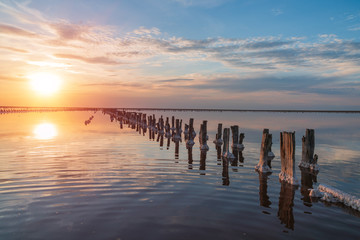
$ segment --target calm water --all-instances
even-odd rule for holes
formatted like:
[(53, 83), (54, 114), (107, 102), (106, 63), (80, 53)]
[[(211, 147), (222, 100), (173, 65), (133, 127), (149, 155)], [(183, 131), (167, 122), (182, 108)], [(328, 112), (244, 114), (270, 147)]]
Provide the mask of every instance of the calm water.
[[(320, 201), (312, 202), (307, 195), (309, 187), (324, 183), (360, 198), (360, 114), (290, 113), (253, 113), (249, 112), (233, 113), (209, 112), (153, 112), (158, 116), (182, 118), (186, 124), (191, 116), (195, 119), (195, 128), (198, 133), (201, 120), (208, 120), (209, 150), (204, 156), (199, 152), (198, 138), (191, 154), (186, 148), (183, 140), (177, 147), (174, 142), (149, 137), (149, 132), (143, 133), (127, 127), (120, 129), (119, 124), (100, 112), (53, 112), (49, 113), (28, 113), (0, 115), (0, 239), (257, 239), (265, 237), (271, 239), (360, 239), (360, 213), (340, 204), (328, 204)], [(301, 159), (301, 138), (307, 128), (314, 128), (316, 141), (315, 153), (319, 155), (320, 171), (316, 178), (297, 169), (297, 177), (302, 184), (298, 187), (280, 183), (278, 177), (280, 170), (279, 131), (296, 131), (296, 165)], [(226, 127), (237, 124), (245, 135), (245, 149), (239, 161), (227, 165), (217, 158), (217, 152), (212, 142), (219, 121)], [(264, 177), (253, 170), (258, 161), (263, 128), (269, 128), (273, 136), (273, 151), (276, 156), (272, 163), (274, 173)], [(92, 114), (94, 118), (89, 125), (83, 124)]]

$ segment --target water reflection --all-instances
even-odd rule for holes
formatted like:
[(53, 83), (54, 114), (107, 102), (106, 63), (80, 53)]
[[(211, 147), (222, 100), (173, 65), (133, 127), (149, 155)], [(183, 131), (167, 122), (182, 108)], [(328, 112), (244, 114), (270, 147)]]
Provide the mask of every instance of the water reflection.
[(229, 167), (229, 163), (228, 159), (224, 158), (222, 160), (223, 167), (222, 172), (222, 178), (223, 184), (224, 186), (228, 186), (230, 185), (229, 174), (229, 170), (228, 172)]
[(58, 134), (57, 129), (55, 125), (51, 123), (43, 123), (36, 125), (33, 131), (34, 137), (35, 139), (42, 140), (47, 140), (54, 139)]
[(300, 168), (301, 172), (301, 195), (303, 196), (302, 200), (304, 205), (307, 206), (312, 207), (311, 198), (309, 195), (310, 191), (313, 187), (313, 183), (316, 183), (317, 181), (317, 173), (315, 172), (310, 171), (310, 169)]
[(193, 169), (192, 166), (193, 160), (192, 147), (187, 148), (188, 150), (188, 168), (189, 170)]
[(282, 224), (286, 224), (285, 225), (286, 228), (294, 230), (294, 222), (295, 224), (293, 212), (294, 200), (295, 191), (297, 188), (297, 186), (288, 183), (283, 181), (281, 181), (281, 188), (280, 192), (279, 203), (278, 216)]
[(261, 172), (257, 172), (259, 173), (259, 195), (260, 205), (267, 208), (270, 208), (271, 202), (267, 192), (268, 185), (267, 187), (268, 176), (272, 174), (269, 172), (265, 173)]
[(206, 175), (205, 171), (206, 169), (206, 159), (207, 151), (203, 151), (205, 150), (201, 151), (200, 152), (200, 165), (199, 169), (200, 171), (200, 175)]

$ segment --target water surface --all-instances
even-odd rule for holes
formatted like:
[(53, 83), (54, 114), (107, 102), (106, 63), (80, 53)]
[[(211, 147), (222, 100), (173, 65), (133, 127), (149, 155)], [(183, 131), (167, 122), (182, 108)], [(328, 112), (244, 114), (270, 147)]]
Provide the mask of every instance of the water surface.
[[(157, 111), (145, 113), (181, 118), (185, 124), (192, 116), (195, 120), (195, 128), (198, 133), (201, 120), (208, 120), (209, 152), (200, 154), (198, 139), (191, 153), (186, 149), (184, 140), (177, 145), (173, 142), (150, 137), (148, 132), (139, 132), (124, 125), (122, 130), (119, 124), (100, 112), (63, 112), (0, 114), (0, 239), (244, 239), (256, 239), (266, 236), (271, 239), (318, 239), (359, 238), (360, 213), (342, 205), (311, 201), (308, 195), (308, 188), (324, 183), (360, 198), (358, 183), (360, 179), (360, 127), (359, 114), (303, 113), (203, 112), (181, 112)], [(279, 131), (296, 131), (296, 164), (301, 160), (301, 138), (307, 128), (314, 128), (316, 141), (315, 153), (319, 155), (320, 172), (315, 176), (296, 169), (296, 175), (302, 185), (295, 187), (279, 182), (280, 163), (279, 150)], [(217, 150), (212, 143), (219, 122), (226, 127), (237, 124), (245, 135), (245, 148), (237, 162), (228, 164), (217, 157)], [(259, 159), (261, 137), (263, 128), (269, 128), (273, 136), (273, 151), (276, 156), (272, 163), (273, 171), (271, 175), (260, 174), (253, 170)], [(87, 126), (83, 123), (93, 115), (94, 117)]]

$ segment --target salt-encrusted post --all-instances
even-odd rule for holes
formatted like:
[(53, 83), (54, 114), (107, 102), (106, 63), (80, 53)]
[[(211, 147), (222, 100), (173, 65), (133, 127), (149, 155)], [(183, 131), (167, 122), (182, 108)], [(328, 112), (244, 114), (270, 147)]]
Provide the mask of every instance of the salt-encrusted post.
[(298, 185), (298, 182), (295, 175), (295, 132), (285, 132), (285, 131), (280, 133), (280, 144), (281, 166), (281, 172), (279, 175), (280, 180), (283, 181), (287, 182), (293, 185)]
[(229, 151), (229, 141), (230, 129), (228, 128), (224, 128), (223, 137), (223, 144), (224, 142), (223, 148), (223, 152), (222, 157), (231, 160), (229, 159), (233, 159), (235, 158), (233, 154)]
[(179, 141), (181, 140), (181, 136), (180, 129), (179, 119), (176, 119), (176, 129), (175, 133), (173, 137), (173, 141)]
[(195, 134), (193, 126), (194, 120), (193, 118), (190, 118), (189, 123), (189, 137), (186, 143), (187, 148), (192, 147), (193, 147), (194, 143), (195, 145), (194, 140)]
[(188, 140), (189, 136), (189, 125), (187, 124), (185, 124), (184, 136), (185, 140)]
[(219, 123), (218, 126), (217, 133), (214, 141), (213, 141), (216, 145), (217, 146), (221, 146), (223, 144), (222, 135), (222, 123)]
[(175, 127), (175, 118), (176, 117), (172, 116), (172, 127), (171, 128), (172, 134), (173, 136), (176, 128)]
[(262, 172), (272, 172), (271, 167), (271, 161), (274, 157), (274, 155), (272, 151), (271, 152), (272, 140), (272, 134), (269, 133), (269, 129), (264, 129), (263, 132), (261, 145), (259, 162), (255, 167), (256, 170)]
[(239, 127), (236, 125), (232, 126), (231, 125), (232, 137), (232, 147), (233, 149), (237, 149), (239, 151), (243, 151), (244, 147), (244, 145), (242, 144), (244, 137), (244, 133), (241, 133), (239, 138)]
[(319, 170), (317, 163), (318, 156), (315, 154), (314, 156), (315, 142), (315, 138), (314, 129), (306, 129), (305, 137), (304, 135), (302, 138), (302, 159), (299, 165), (299, 167), (308, 168), (312, 170), (317, 171)]
[(207, 122), (205, 119), (201, 125), (201, 127), (199, 139), (201, 139), (200, 144), (200, 150), (203, 151), (208, 151), (209, 149), (208, 145), (207, 144), (207, 138), (208, 140), (207, 132)]

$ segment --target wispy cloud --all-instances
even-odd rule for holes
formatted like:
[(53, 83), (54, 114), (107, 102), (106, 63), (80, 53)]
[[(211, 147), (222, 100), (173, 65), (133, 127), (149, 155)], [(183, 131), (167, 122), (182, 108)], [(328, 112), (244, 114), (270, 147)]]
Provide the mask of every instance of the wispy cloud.
[(284, 13), (283, 12), (281, 9), (277, 8), (273, 8), (271, 11), (274, 16), (278, 16)]
[(37, 37), (37, 34), (31, 32), (14, 26), (4, 24), (0, 24), (0, 34), (14, 35), (18, 36), (29, 37), (33, 38)]
[(85, 57), (77, 55), (69, 54), (62, 54), (58, 53), (53, 55), (58, 58), (73, 59), (82, 61), (87, 63), (96, 64), (108, 64), (113, 65), (120, 64), (119, 62), (112, 60), (109, 58), (101, 56), (102, 57)]

